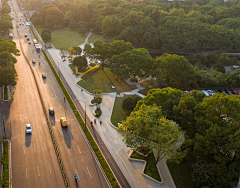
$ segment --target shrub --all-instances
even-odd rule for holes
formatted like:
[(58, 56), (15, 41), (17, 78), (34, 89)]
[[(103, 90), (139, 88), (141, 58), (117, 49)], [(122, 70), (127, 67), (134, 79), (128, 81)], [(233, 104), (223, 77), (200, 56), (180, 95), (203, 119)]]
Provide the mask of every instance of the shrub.
[(95, 98), (91, 100), (91, 103), (94, 104), (94, 103), (101, 104), (102, 100), (102, 98), (100, 97), (97, 98), (93, 97)]
[(137, 82), (138, 80), (138, 79), (134, 77), (129, 80), (132, 82)]
[(51, 35), (47, 33), (45, 33), (42, 35), (42, 39), (45, 41), (47, 41), (51, 40)]
[(96, 117), (100, 117), (102, 113), (101, 109), (100, 108), (99, 106), (97, 109), (96, 107), (95, 113)]
[(80, 27), (79, 30), (79, 34), (85, 35), (87, 33), (87, 29), (84, 27)]
[(96, 63), (92, 63), (92, 61), (89, 65), (92, 67), (93, 67), (97, 64)]
[(2, 174), (2, 178), (1, 185), (2, 183), (2, 188), (8, 188), (9, 186), (9, 154), (8, 145), (8, 141), (5, 140), (3, 143), (3, 147), (2, 160), (3, 166), (2, 170), (3, 170)]
[(132, 96), (129, 96), (124, 99), (122, 105), (122, 109), (127, 112), (130, 113), (133, 111), (136, 106), (137, 102), (142, 99), (140, 96), (136, 95)]

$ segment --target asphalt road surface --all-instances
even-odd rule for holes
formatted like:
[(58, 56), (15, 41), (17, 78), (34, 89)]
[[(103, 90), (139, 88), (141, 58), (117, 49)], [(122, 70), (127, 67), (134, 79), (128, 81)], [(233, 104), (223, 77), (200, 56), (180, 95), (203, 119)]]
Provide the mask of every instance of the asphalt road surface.
[[(13, 96), (10, 113), (6, 125), (6, 134), (11, 139), (12, 145), (12, 163), (13, 173), (12, 175), (13, 187), (65, 187), (59, 165), (57, 159), (50, 136), (37, 90), (29, 65), (21, 53), (21, 56), (17, 57), (19, 63), (15, 64), (18, 75), (18, 81), (15, 92)], [(46, 109), (53, 107), (55, 111), (55, 115), (49, 117), (55, 137), (58, 146), (70, 187), (108, 187), (107, 182), (88, 146), (75, 120), (51, 71), (50, 68), (44, 60), (42, 55), (40, 58), (34, 49), (33, 44), (29, 44), (24, 36), (26, 33), (32, 42), (33, 36), (30, 34), (28, 26), (20, 26), (16, 31), (16, 24), (24, 20), (23, 15), (17, 5), (16, 1), (12, 1), (15, 10), (13, 24), (14, 40), (17, 44), (18, 49), (20, 49), (20, 42), (23, 47), (23, 51), (26, 55), (29, 61), (36, 58), (37, 64), (30, 64), (34, 71)], [(61, 117), (66, 117), (70, 125), (66, 128), (62, 128), (59, 121)], [(25, 127), (27, 123), (32, 124), (33, 133), (30, 135), (25, 135)], [(74, 174), (78, 173), (79, 178), (78, 183), (75, 183)], [(43, 73), (47, 75), (46, 79), (41, 78)]]

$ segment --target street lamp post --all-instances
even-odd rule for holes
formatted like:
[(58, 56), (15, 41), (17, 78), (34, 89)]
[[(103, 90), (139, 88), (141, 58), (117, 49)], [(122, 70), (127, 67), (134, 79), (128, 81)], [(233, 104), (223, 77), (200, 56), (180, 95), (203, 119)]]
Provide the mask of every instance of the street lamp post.
[(84, 102), (85, 106), (85, 134), (86, 132), (86, 102), (82, 100), (76, 99), (75, 100)]

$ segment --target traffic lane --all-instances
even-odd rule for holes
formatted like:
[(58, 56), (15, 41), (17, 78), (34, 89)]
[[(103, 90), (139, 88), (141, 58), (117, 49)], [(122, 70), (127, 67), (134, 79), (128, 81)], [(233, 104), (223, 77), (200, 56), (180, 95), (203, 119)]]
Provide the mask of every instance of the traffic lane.
[[(54, 117), (55, 121), (55, 125), (54, 130), (56, 127), (57, 131), (57, 135), (60, 141), (64, 137), (65, 145), (68, 147), (65, 149), (70, 149), (74, 143), (73, 136), (73, 132), (76, 133), (81, 134), (81, 133), (73, 117), (71, 112), (63, 98), (61, 91), (60, 91), (58, 86), (54, 83), (55, 79), (53, 75), (50, 71), (50, 68), (46, 69), (45, 68), (45, 73), (47, 73), (47, 83), (46, 87), (43, 83), (41, 83), (40, 75), (42, 74), (41, 69), (40, 67), (39, 70), (35, 69), (34, 70), (37, 76), (37, 74), (38, 74), (37, 78), (39, 82), (39, 86), (41, 89), (44, 101), (47, 107), (48, 106), (47, 110), (51, 107), (55, 108), (55, 115)], [(101, 186), (98, 175), (101, 181), (101, 182), (105, 181), (105, 180), (102, 174), (97, 174), (96, 169), (97, 168), (97, 171), (100, 172), (98, 167), (96, 167), (95, 166), (94, 161), (89, 161), (89, 156), (91, 156), (90, 151), (87, 144), (85, 140), (80, 141), (86, 144), (85, 145), (86, 149), (82, 150), (85, 151), (87, 148), (89, 152), (88, 156), (86, 156), (81, 165), (91, 163), (91, 164), (87, 165), (86, 170), (88, 170), (84, 172), (82, 176), (86, 176), (84, 175), (87, 174), (87, 177), (83, 179), (90, 178), (95, 176), (97, 178), (93, 178), (99, 181), (99, 183), (94, 181), (90, 180), (85, 182), (89, 182), (93, 183), (92, 185), (87, 183), (87, 184), (83, 182), (85, 186), (91, 186), (95, 187), (97, 183), (99, 184), (96, 186)], [(60, 124), (60, 118), (65, 116), (66, 117), (67, 117), (69, 123), (69, 127), (67, 128), (63, 128)], [(66, 154), (72, 152), (69, 150), (62, 152), (60, 152), (62, 157), (62, 153)], [(73, 177), (74, 173), (74, 169), (70, 171), (72, 172), (70, 177)], [(72, 130), (72, 126), (77, 128), (77, 130)], [(72, 160), (77, 162), (78, 158), (79, 157), (75, 157), (77, 158)], [(78, 152), (79, 152), (78, 147), (74, 149)], [(58, 100), (55, 105), (54, 104), (54, 100)], [(54, 106), (59, 106), (63, 108), (57, 108)], [(105, 185), (107, 186), (106, 181), (105, 183), (101, 183)], [(70, 156), (66, 156), (67, 159)], [(62, 146), (62, 142), (60, 142), (61, 144), (60, 145)], [(73, 169), (75, 168), (73, 164)], [(92, 171), (92, 174), (89, 172)], [(86, 162), (87, 159), (87, 163)]]
[[(38, 98), (39, 103), (37, 107), (37, 109), (33, 109), (37, 114), (41, 114), (37, 111), (38, 109), (42, 109), (38, 107), (41, 106), (38, 95), (36, 91), (36, 88), (34, 88), (33, 91), (27, 91), (27, 93), (34, 93), (35, 90), (35, 92), (36, 98), (32, 99), (31, 100), (31, 96), (35, 94), (28, 96), (27, 97), (25, 92), (20, 98), (23, 99), (30, 99), (31, 102), (25, 102), (26, 106), (21, 106), (21, 109), (28, 109), (28, 103), (35, 105)], [(55, 185), (54, 182), (54, 178), (52, 177), (45, 177), (40, 181), (44, 182), (48, 182), (49, 184), (50, 185), (57, 186), (57, 183)], [(45, 156), (40, 151), (39, 159), (37, 158), (36, 157), (35, 161), (40, 161), (43, 163), (48, 160), (52, 158), (52, 156), (50, 157), (48, 156), (41, 161), (41, 158)], [(28, 159), (27, 157), (27, 161), (23, 162), (23, 164), (27, 164), (27, 162), (31, 162), (30, 163), (29, 169), (31, 169), (33, 163), (32, 160), (33, 160), (31, 155), (31, 159)], [(19, 71), (17, 70), (19, 74), (19, 80), (18, 85), (24, 85), (22, 82), (22, 84), (19, 82), (23, 79), (20, 78), (22, 77), (20, 74), (26, 70), (21, 70)], [(59, 166), (57, 162), (54, 162), (58, 165), (55, 165), (55, 169), (57, 166), (58, 172), (54, 169), (57, 173), (56, 174), (61, 177), (61, 174)], [(33, 88), (29, 85), (31, 84), (25, 84), (25, 85), (24, 91)], [(25, 122), (24, 122), (22, 127), (23, 129), (22, 133), (23, 132), (25, 132)], [(55, 153), (53, 152), (54, 160), (55, 161), (57, 161), (57, 158)], [(26, 77), (26, 73), (24, 73), (24, 78), (30, 80), (29, 77)], [(42, 170), (42, 171), (46, 171), (46, 169), (49, 169), (49, 165), (46, 165), (45, 170)], [(43, 184), (38, 184), (40, 187), (45, 186), (45, 183), (41, 183)], [(30, 116), (31, 117), (37, 116), (36, 114), (32, 115), (31, 113)], [(32, 170), (34, 170), (34, 174), (36, 174), (36, 168)], [(24, 68), (23, 69), (27, 68), (22, 66), (24, 65), (23, 64), (19, 65)], [(32, 77), (32, 82), (34, 87), (34, 81)], [(38, 169), (39, 170), (41, 171), (41, 168), (39, 166)], [(33, 126), (33, 131), (37, 130), (34, 128)], [(55, 177), (55, 182), (57, 182), (57, 177), (56, 179)], [(49, 138), (50, 142), (51, 142), (50, 135)], [(19, 62), (24, 62), (20, 60), (19, 60)], [(29, 76), (32, 73), (28, 73)], [(46, 138), (41, 139), (44, 140), (46, 140)], [(54, 152), (53, 147), (51, 143), (52, 148)], [(30, 178), (34, 180), (36, 178)], [(38, 145), (37, 144), (35, 149), (36, 149)], [(39, 172), (40, 171), (37, 171), (37, 175)], [(16, 70), (17, 68), (17, 67), (18, 63), (16, 66)], [(19, 103), (16, 103), (16, 107), (17, 105)], [(41, 122), (41, 118), (40, 116), (40, 120)], [(14, 131), (12, 132), (16, 132), (18, 131)], [(31, 170), (30, 173), (31, 174), (32, 174)], [(28, 117), (26, 118), (29, 118), (29, 114)], [(27, 81), (23, 82), (26, 83), (26, 82)], [(42, 110), (40, 110), (41, 113)], [(32, 123), (35, 124), (35, 123), (36, 122)], [(50, 133), (46, 134), (49, 135), (49, 134)], [(41, 166), (41, 164), (38, 165)], [(42, 114), (43, 116), (43, 111)], [(43, 118), (44, 120), (44, 115)], [(41, 128), (40, 131), (41, 133)], [(47, 163), (50, 164), (52, 163)], [(37, 164), (36, 167), (38, 166)], [(33, 182), (31, 185), (32, 186)]]

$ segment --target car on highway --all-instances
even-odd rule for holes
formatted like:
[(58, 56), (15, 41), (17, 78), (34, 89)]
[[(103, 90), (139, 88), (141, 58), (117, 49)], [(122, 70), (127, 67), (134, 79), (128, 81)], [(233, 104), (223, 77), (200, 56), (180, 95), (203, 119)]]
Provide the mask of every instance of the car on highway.
[(31, 44), (31, 41), (28, 41), (28, 44)]
[(36, 60), (34, 59), (32, 59), (32, 63), (35, 64), (36, 62)]
[(239, 93), (236, 89), (230, 88), (232, 89), (229, 89), (233, 94), (238, 95)]
[(42, 78), (46, 78), (46, 74), (43, 73), (42, 76)]
[(61, 117), (60, 120), (60, 122), (63, 127), (67, 127), (68, 125), (68, 123), (65, 117)]
[(27, 41), (29, 41), (29, 37), (27, 37)]
[(49, 108), (49, 113), (50, 115), (54, 115), (54, 109), (53, 108)]
[(25, 34), (25, 37), (27, 37), (27, 34)]
[(32, 129), (31, 124), (26, 124), (26, 134), (31, 134), (32, 133)]

